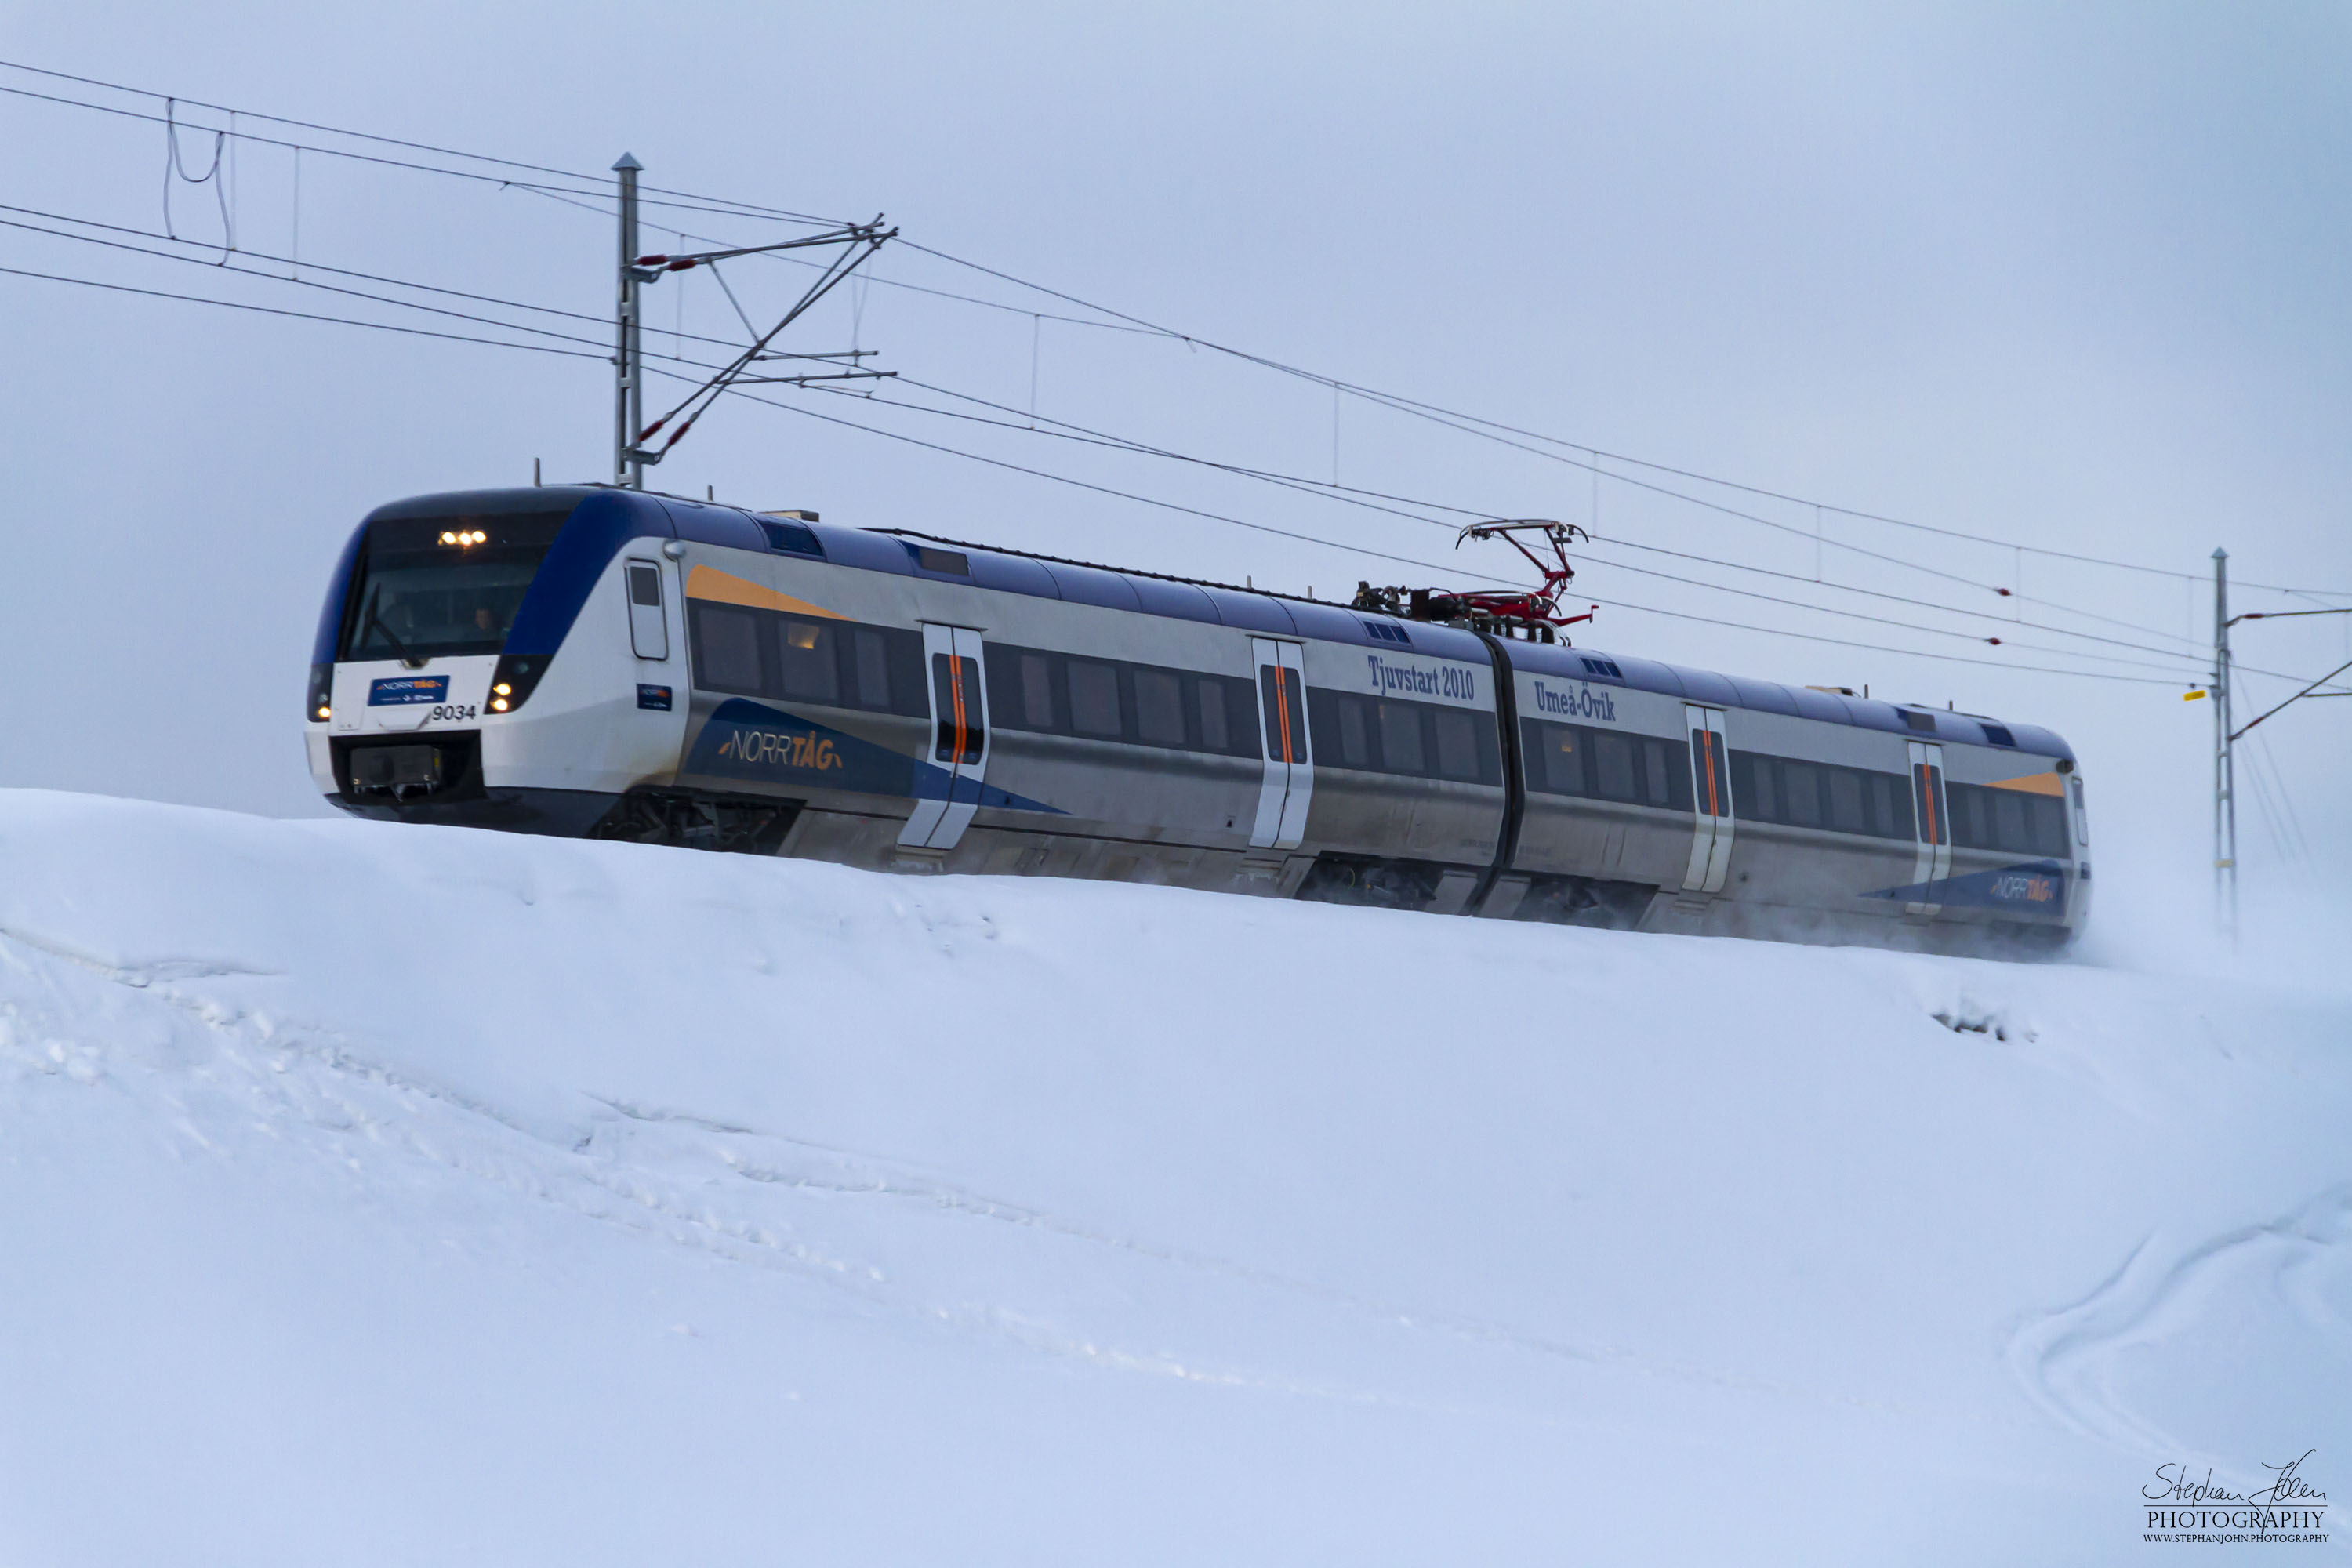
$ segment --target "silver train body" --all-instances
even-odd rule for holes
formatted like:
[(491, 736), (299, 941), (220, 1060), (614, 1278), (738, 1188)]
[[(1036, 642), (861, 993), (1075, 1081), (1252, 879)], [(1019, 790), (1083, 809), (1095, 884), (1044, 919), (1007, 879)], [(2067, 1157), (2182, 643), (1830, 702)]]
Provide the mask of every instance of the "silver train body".
[(2090, 882), (2083, 782), (2066, 743), (2038, 728), (1684, 669), (1623, 655), (1503, 638), (1312, 602), (589, 486), (425, 496), (377, 509), (352, 537), (322, 608), (306, 713), (310, 766), (330, 801), (361, 816), (784, 854), (874, 868), (1108, 879), (1527, 921), (1947, 949), (2057, 946), (2084, 924)]

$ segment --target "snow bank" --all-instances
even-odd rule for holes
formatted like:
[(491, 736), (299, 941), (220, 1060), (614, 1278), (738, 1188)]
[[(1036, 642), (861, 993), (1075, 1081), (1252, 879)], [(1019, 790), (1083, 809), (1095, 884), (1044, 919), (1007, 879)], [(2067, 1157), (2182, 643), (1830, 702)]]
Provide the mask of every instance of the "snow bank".
[(1115, 886), (874, 876), (831, 867), (354, 823), (286, 823), (89, 797), (10, 791), (0, 805), (0, 1562), (209, 1563), (792, 1562), (999, 1563), (2138, 1560), (2143, 1489), (2168, 1459), (2243, 1486), (2309, 1447), (2305, 1474), (2352, 1497), (2352, 995), (2136, 973), (1486, 923)]

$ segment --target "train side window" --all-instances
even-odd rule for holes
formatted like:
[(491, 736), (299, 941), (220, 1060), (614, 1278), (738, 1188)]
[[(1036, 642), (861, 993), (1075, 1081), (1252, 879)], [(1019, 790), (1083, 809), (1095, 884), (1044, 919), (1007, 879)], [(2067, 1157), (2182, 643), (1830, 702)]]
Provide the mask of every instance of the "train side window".
[(1594, 792), (1602, 798), (1634, 803), (1638, 799), (1633, 742), (1622, 734), (1596, 731), (1591, 732)]
[(695, 674), (698, 684), (706, 689), (755, 696), (761, 695), (761, 619), (752, 610), (697, 602), (693, 607), (692, 626), (695, 646)]
[(1776, 822), (1783, 820), (1784, 798), (1779, 785), (1779, 765), (1777, 760), (1770, 758), (1759, 758), (1757, 767), (1757, 791), (1759, 818)]
[(1116, 739), (1121, 732), (1117, 672), (1113, 666), (1094, 661), (1073, 658), (1068, 661), (1072, 724), (1077, 733)]
[(887, 644), (880, 632), (858, 627), (850, 639), (856, 696), (859, 705), (871, 710), (887, 711), (892, 707)]
[(1864, 809), (1864, 785), (1861, 775), (1853, 770), (1838, 767), (1827, 770), (1831, 826), (1837, 831), (1858, 834), (1867, 833), (1869, 826)]
[(1386, 771), (1421, 775), (1426, 773), (1420, 712), (1413, 705), (1397, 702), (1380, 702), (1378, 708), (1382, 763)]
[(1787, 761), (1782, 763), (1781, 771), (1785, 792), (1786, 820), (1791, 825), (1813, 827), (1822, 826), (1820, 769), (1812, 764)]
[(1367, 768), (1371, 764), (1365, 711), (1367, 705), (1365, 699), (1343, 695), (1338, 703), (1338, 721), (1339, 760), (1343, 765), (1355, 768)]
[(1185, 744), (1186, 732), (1180, 676), (1171, 671), (1138, 668), (1133, 674), (1139, 738), (1148, 743), (1181, 748)]
[(1947, 785), (1948, 808), (1953, 817), (1951, 837), (1955, 843), (1967, 847), (1991, 849), (1997, 846), (1990, 830), (1983, 797), (1984, 792), (1974, 785)]
[(922, 633), (912, 629), (888, 628), (881, 632), (887, 651), (892, 712), (916, 718), (927, 717), (930, 713)]
[(1872, 831), (1882, 837), (1907, 839), (1914, 838), (1914, 826), (1906, 813), (1898, 816), (1898, 803), (1907, 808), (1907, 795), (1898, 794), (1898, 781), (1884, 773), (1874, 773), (1869, 775), (1874, 813)]
[[(1673, 796), (1669, 780), (1668, 756), (1665, 742), (1646, 738), (1642, 742), (1646, 798), (1649, 804), (1663, 807), (1670, 805)], [(1716, 748), (1718, 773), (1717, 784), (1720, 788), (1721, 747), (1717, 741)]]
[(2077, 843), (2085, 847), (2088, 844), (2087, 817), (2084, 798), (2084, 785), (2081, 777), (2077, 775), (2069, 781)]
[(1198, 701), (1202, 747), (1213, 752), (1224, 752), (1233, 750), (1223, 683), (1216, 677), (1203, 677), (1198, 682)]
[[(1476, 726), (1469, 713), (1443, 710), (1434, 715), (1436, 748), (1439, 774), (1446, 778), (1476, 781), (1481, 773)], [(1663, 776), (1663, 762), (1659, 768)]]
[[(1694, 811), (1697, 804), (1694, 791), (1696, 780), (1692, 763), (1693, 752), (1688, 743), (1679, 740), (1663, 742), (1668, 763), (1668, 807), (1676, 811)], [(1726, 750), (1719, 737), (1716, 748), (1716, 763), (1717, 770), (1717, 798), (1725, 803), (1723, 811), (1730, 812)]]
[(2062, 858), (2066, 854), (2065, 803), (2058, 797), (2034, 796), (2027, 800), (2031, 815), (2032, 851), (2046, 857)]
[(1579, 730), (1567, 726), (1547, 726), (1547, 743), (1543, 751), (1547, 784), (1552, 790), (1574, 795), (1586, 794), (1582, 749)]
[(1023, 716), (1025, 723), (1032, 730), (1050, 731), (1057, 728), (1054, 713), (1052, 670), (1049, 656), (1040, 653), (1024, 653), (1019, 656), (1020, 689)]
[(789, 620), (782, 625), (782, 643), (780, 651), (783, 695), (789, 698), (831, 704), (839, 700), (838, 667), (829, 628), (820, 623)]
[(2033, 837), (2028, 829), (2026, 799), (2013, 791), (1992, 792), (1995, 835), (2000, 849), (2014, 853), (2029, 853), (2034, 849)]

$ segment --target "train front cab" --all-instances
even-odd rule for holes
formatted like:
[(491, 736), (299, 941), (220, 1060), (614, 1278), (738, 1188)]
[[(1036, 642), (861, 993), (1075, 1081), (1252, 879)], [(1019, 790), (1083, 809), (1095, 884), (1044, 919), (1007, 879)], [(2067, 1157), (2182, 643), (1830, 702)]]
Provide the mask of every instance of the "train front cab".
[(674, 768), (684, 727), (687, 681), (678, 573), (663, 548), (676, 534), (664, 508), (653, 499), (580, 486), (424, 496), (378, 509), (355, 531), (336, 569), (317, 630), (306, 710), (306, 742), (314, 781), (331, 804), (361, 816), (567, 835), (586, 833), (634, 785)]

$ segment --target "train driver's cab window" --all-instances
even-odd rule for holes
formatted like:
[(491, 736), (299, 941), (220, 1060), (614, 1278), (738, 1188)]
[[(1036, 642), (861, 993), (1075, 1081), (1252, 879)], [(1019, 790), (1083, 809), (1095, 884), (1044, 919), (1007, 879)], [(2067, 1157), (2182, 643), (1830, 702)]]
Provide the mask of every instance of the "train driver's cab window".
[(570, 512), (566, 511), (381, 520), (370, 525), (356, 569), (337, 656), (340, 660), (425, 659), (447, 656), (494, 654), (500, 651), (541, 564)]

